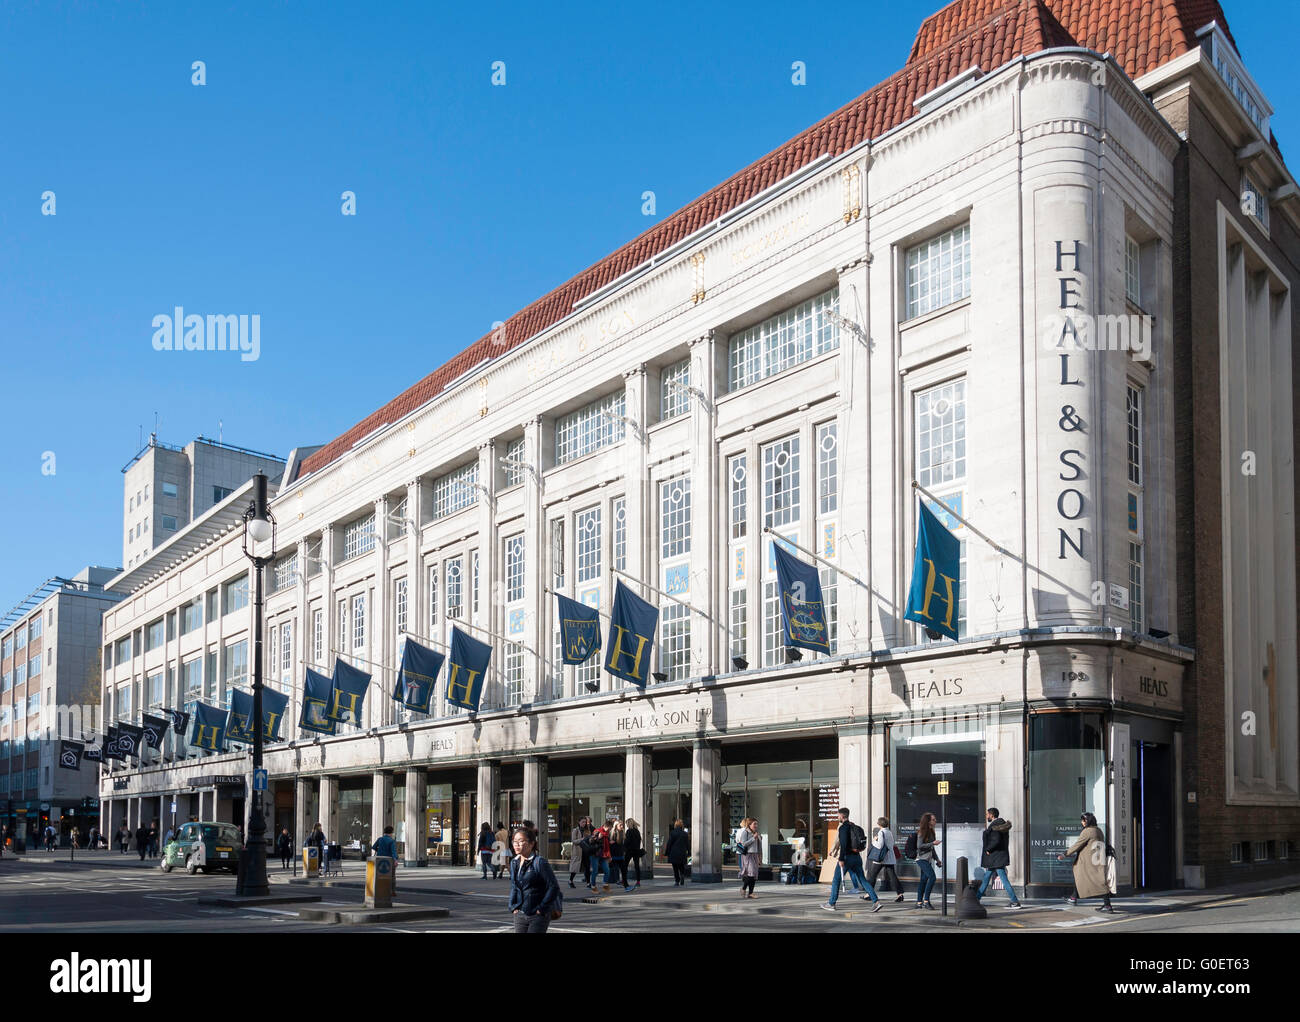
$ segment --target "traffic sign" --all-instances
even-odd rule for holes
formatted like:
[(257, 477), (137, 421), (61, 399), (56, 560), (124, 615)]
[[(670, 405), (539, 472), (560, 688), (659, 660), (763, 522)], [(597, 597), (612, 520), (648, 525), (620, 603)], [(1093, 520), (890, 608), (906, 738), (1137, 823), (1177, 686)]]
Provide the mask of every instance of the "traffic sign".
[(268, 771), (264, 767), (253, 771), (253, 791), (264, 791), (268, 790)]
[(945, 763), (931, 763), (931, 771), (932, 775), (949, 775), (954, 773), (954, 764), (950, 762)]
[(173, 800), (170, 804), (170, 813), (175, 814), (177, 810), (177, 803)]
[(937, 782), (938, 790), (938, 795), (945, 796), (949, 794), (949, 781), (941, 781)]

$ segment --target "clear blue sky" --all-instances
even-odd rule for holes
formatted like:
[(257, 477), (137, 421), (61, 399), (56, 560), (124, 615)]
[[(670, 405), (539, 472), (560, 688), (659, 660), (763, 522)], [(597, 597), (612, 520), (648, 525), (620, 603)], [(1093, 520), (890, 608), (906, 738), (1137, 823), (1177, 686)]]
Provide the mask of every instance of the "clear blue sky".
[[(653, 189), (662, 218), (903, 66), (917, 26), (942, 0), (816, 5), (816, 14), (768, 0), (731, 6), (489, 4), (446, 13), (439, 4), (149, 3), (0, 5), (0, 335), (1, 389), (0, 615), (48, 576), (121, 561), (122, 468), (160, 416), (160, 438), (179, 445), (222, 428), (225, 441), (284, 455), (295, 445), (327, 442), (515, 311), (653, 224), (641, 212), (641, 193)], [(1230, 22), (1250, 68), (1278, 112), (1272, 123), (1285, 153), (1300, 147), (1291, 33), (1278, 31), (1277, 7), (1254, 0), (1225, 0)], [(178, 305), (192, 312), (261, 314), (261, 358), (245, 364), (232, 354), (154, 352), (151, 320)], [(343, 190), (357, 193), (357, 217), (339, 214)], [(807, 86), (790, 85), (793, 60), (807, 63)], [(494, 60), (506, 61), (506, 87), (489, 84)], [(41, 194), (56, 192), (57, 216), (41, 216)], [(190, 84), (195, 60), (206, 62), (206, 86)], [(55, 452), (55, 475), (41, 474), (44, 451)]]

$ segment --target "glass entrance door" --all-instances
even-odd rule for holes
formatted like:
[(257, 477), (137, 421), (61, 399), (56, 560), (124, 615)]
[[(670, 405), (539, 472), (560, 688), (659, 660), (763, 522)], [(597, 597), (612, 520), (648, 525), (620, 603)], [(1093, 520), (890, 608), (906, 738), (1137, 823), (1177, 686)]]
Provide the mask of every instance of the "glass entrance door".
[(476, 807), (476, 794), (471, 792), (460, 792), (456, 800), (456, 818), (455, 823), (456, 839), (454, 851), (454, 862), (458, 865), (470, 864), (473, 860)]
[(496, 817), (493, 821), (494, 831), (497, 824), (504, 823), (509, 832), (521, 824), (523, 817), (523, 789), (502, 789), (499, 793)]

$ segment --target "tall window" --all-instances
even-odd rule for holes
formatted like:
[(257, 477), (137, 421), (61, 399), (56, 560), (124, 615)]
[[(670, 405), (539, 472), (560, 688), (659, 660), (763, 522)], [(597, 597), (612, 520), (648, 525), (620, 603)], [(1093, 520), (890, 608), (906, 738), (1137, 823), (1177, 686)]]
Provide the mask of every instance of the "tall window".
[(399, 637), (407, 631), (407, 579), (403, 577), (396, 580), (394, 595), (394, 607), (396, 632)]
[(298, 577), (298, 557), (296, 552), (291, 554), (276, 561), (274, 567), (274, 587), (276, 591), (291, 587), (297, 583)]
[(366, 644), (366, 593), (359, 593), (352, 598), (352, 647), (354, 651), (364, 651)]
[(756, 383), (839, 347), (838, 328), (825, 313), (838, 311), (838, 286), (734, 335), (729, 341), (729, 389), (733, 391)]
[(911, 248), (906, 253), (907, 317), (911, 318), (923, 315), (968, 297), (970, 293), (970, 224), (965, 224)]
[(187, 634), (202, 626), (203, 621), (201, 598), (197, 598), (181, 607), (181, 635)]
[(293, 628), (292, 621), (287, 619), (281, 624), (280, 635), (279, 660), (280, 668), (279, 673), (281, 685), (286, 686), (291, 685), (293, 667), (292, 658), (292, 642)]
[(340, 597), (337, 608), (336, 629), (334, 640), (336, 645), (332, 653), (341, 653), (348, 648), (349, 625), (348, 602), (346, 597)]
[(1141, 303), (1140, 245), (1133, 237), (1125, 235), (1125, 283), (1127, 299), (1137, 306)]
[(151, 651), (159, 648), (164, 644), (165, 630), (165, 624), (163, 618), (159, 619), (149, 624), (146, 630), (146, 651)]
[[(961, 378), (915, 393), (916, 480), (958, 512), (962, 512), (966, 482), (966, 424), (965, 379)], [(964, 527), (940, 507), (933, 505), (929, 507), (959, 540), (960, 574), (958, 609), (958, 634), (964, 637), (966, 630), (967, 586), (967, 549)]]
[(624, 438), (625, 424), (621, 419), (626, 413), (626, 391), (618, 391), (558, 419), (555, 426), (555, 459), (558, 466), (618, 442)]
[(575, 524), (577, 565), (576, 563), (577, 584), (601, 579), (601, 508), (597, 506), (577, 514)]
[(522, 534), (507, 539), (505, 543), (506, 577), (506, 599), (508, 603), (524, 600), (525, 573), (524, 541)]
[(690, 393), (688, 389), (690, 382), (690, 362), (689, 358), (663, 368), (661, 375), (661, 420), (666, 420), (688, 413), (690, 405)]
[(249, 604), (249, 576), (245, 574), (223, 586), (223, 614), (229, 614), (244, 608)]
[(727, 478), (729, 517), (727, 557), (728, 603), (729, 657), (747, 658), (748, 597), (748, 548), (747, 531), (748, 509), (748, 455), (742, 454), (727, 459)]
[(554, 519), (551, 523), (550, 532), (551, 536), (552, 586), (557, 591), (563, 589), (565, 585), (565, 566), (564, 519)]
[(239, 687), (247, 684), (248, 664), (248, 641), (244, 639), (226, 645), (223, 649), (223, 676), (227, 696), (232, 687)]
[(373, 513), (344, 526), (344, 540), (343, 561), (368, 553), (374, 549), (375, 541), (375, 517)]
[(1126, 389), (1127, 433), (1127, 518), (1129, 549), (1129, 606), (1131, 627), (1136, 632), (1145, 632), (1144, 579), (1144, 509), (1143, 488), (1144, 480), (1143, 443), (1143, 389), (1129, 382)]
[(436, 564), (429, 566), (428, 579), (429, 629), (431, 637), (437, 637), (437, 628), (439, 617), (439, 566)]
[[(762, 511), (764, 525), (781, 530), (782, 534), (792, 538), (797, 537), (800, 514), (801, 487), (800, 454), (800, 436), (797, 434), (761, 447), (762, 477)], [(763, 564), (763, 666), (775, 666), (785, 661), (779, 601), (779, 585), (776, 577), (774, 557), (768, 553)], [(770, 551), (770, 540), (764, 542), (763, 551)]]
[(476, 622), (479, 611), (479, 603), (480, 599), (479, 592), (480, 587), (479, 582), (479, 554), (477, 550), (471, 552), (471, 562), (472, 566), (471, 577), (471, 614)]
[(151, 709), (162, 705), (164, 701), (164, 677), (162, 672), (157, 672), (147, 677), (146, 686), (148, 705)]
[[(691, 476), (682, 476), (661, 482), (659, 486), (660, 526), (661, 589), (687, 603), (690, 598), (691, 506)], [(670, 682), (684, 680), (690, 674), (690, 613), (689, 608), (661, 597), (661, 624), (660, 671), (668, 674)]]
[(436, 479), (433, 486), (434, 500), (433, 518), (440, 519), (476, 504), (479, 496), (478, 483), (478, 461), (473, 461)]
[(463, 569), (463, 558), (458, 556), (447, 560), (445, 564), (445, 576), (447, 607), (446, 615), (449, 620), (460, 619), (464, 616), (463, 591), (464, 574)]
[(319, 666), (323, 661), (324, 654), (323, 611), (317, 608), (313, 613), (313, 651), (312, 658), (315, 665)]
[(202, 698), (202, 660), (199, 656), (181, 664), (181, 681), (184, 701), (195, 701)]
[(525, 476), (524, 458), (525, 446), (525, 438), (521, 437), (511, 441), (507, 445), (503, 462), (504, 476), (504, 487), (507, 488), (522, 484)]
[[(839, 506), (837, 424), (829, 421), (816, 427), (817, 460), (817, 495), (815, 547), (820, 557), (833, 562), (838, 560), (838, 512)], [(819, 566), (819, 575), (822, 587), (828, 631), (829, 653), (834, 654), (837, 649), (838, 616), (837, 595), (838, 573), (825, 566)]]
[(524, 650), (521, 644), (507, 641), (504, 645), (504, 675), (505, 687), (503, 695), (503, 706), (515, 706), (520, 704), (522, 700), (524, 665)]
[(627, 568), (627, 521), (626, 500), (623, 496), (612, 501), (613, 533), (613, 568), (624, 572)]

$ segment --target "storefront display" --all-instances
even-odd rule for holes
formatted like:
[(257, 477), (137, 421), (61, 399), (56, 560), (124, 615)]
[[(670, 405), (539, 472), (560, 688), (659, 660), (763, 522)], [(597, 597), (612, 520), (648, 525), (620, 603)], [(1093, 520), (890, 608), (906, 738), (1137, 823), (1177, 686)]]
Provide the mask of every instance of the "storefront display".
[[(982, 849), (982, 834), (985, 824), (985, 742), (980, 717), (961, 717), (895, 725), (889, 727), (890, 769), (890, 814), (896, 839), (901, 846), (915, 830), (922, 814), (934, 813), (938, 830), (946, 811), (947, 837), (938, 851), (950, 877), (955, 875), (957, 857), (966, 856), (973, 871), (979, 865)], [(941, 779), (950, 783), (946, 804), (941, 802), (937, 785)], [(914, 862), (906, 862), (899, 869), (910, 876), (919, 872)], [(936, 764), (951, 765), (951, 772), (940, 774), (934, 772)]]
[(1104, 718), (1101, 713), (1047, 713), (1035, 715), (1030, 722), (1029, 780), (1030, 788), (1029, 824), (1031, 849), (1030, 882), (1070, 885), (1073, 880), (1071, 860), (1058, 861), (1057, 856), (1067, 850), (1081, 832), (1080, 815), (1084, 812), (1092, 812), (1107, 835)]

